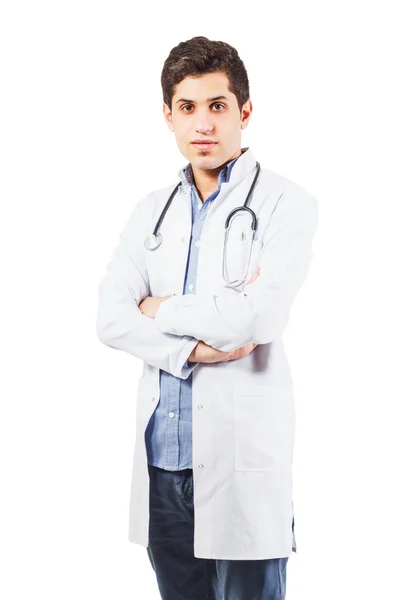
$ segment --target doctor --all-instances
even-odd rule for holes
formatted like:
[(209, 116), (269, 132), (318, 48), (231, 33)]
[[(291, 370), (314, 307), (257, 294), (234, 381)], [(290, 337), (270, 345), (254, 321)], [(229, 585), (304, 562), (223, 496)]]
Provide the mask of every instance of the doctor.
[[(261, 167), (248, 205), (258, 218), (254, 232), (250, 212), (240, 211), (231, 218), (229, 243), (225, 244), (226, 218), (233, 209), (243, 205), (257, 171), (256, 159), (250, 149), (241, 147), (241, 131), (247, 127), (252, 111), (247, 73), (235, 49), (226, 43), (197, 36), (174, 47), (165, 61), (161, 76), (164, 118), (183, 156), (189, 161), (178, 173), (178, 181), (151, 192), (136, 202), (99, 287), (97, 334), (102, 343), (143, 359), (143, 373), (138, 382), (135, 441), (130, 495), (129, 540), (146, 547), (163, 600), (284, 600), (287, 562), (292, 551), (296, 551), (292, 489), (292, 460), (295, 426), (293, 381), (282, 341), (291, 306), (308, 273), (312, 256), (312, 243), (318, 220), (318, 201), (297, 183)], [(159, 225), (162, 243), (153, 249), (147, 247), (161, 212), (180, 181), (180, 185)], [(223, 276), (224, 251), (230, 277)], [(245, 279), (234, 287), (230, 281)]]

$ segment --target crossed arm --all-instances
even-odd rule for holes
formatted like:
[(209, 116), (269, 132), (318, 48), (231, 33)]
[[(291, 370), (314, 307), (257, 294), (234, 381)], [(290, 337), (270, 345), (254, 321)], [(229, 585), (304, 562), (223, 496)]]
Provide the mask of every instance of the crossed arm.
[(99, 304), (97, 322), (97, 334), (102, 342), (112, 347), (126, 351), (152, 365), (185, 379), (199, 363), (195, 362), (188, 364), (187, 360), (199, 340), (221, 351), (230, 352), (251, 343), (264, 344), (280, 337), (288, 322), (290, 308), (296, 295), (307, 276), (312, 257), (312, 242), (318, 221), (318, 204), (315, 198), (297, 188), (289, 188), (281, 197), (272, 215), (265, 234), (262, 254), (259, 261), (260, 275), (252, 285), (248, 283), (241, 293), (233, 295), (210, 295), (206, 297), (193, 294), (174, 296), (160, 302), (152, 319), (141, 312), (139, 305), (150, 293), (145, 265), (141, 231), (143, 224), (141, 220), (143, 204), (151, 194), (142, 199), (135, 207), (121, 235), (106, 274), (99, 287)]
[(149, 364), (185, 380), (200, 363), (196, 362), (188, 364), (187, 359), (198, 342), (195, 337), (188, 335), (179, 336), (157, 330), (154, 320), (141, 313), (138, 305), (149, 293), (149, 283), (145, 265), (142, 235), (143, 225), (142, 214), (144, 202), (149, 202), (152, 194), (148, 194), (136, 204), (119, 238), (119, 242), (115, 248), (113, 254), (98, 288), (98, 305), (96, 325), (97, 337), (107, 346), (127, 352)]
[[(232, 360), (240, 358), (250, 353), (256, 344), (252, 343), (234, 350), (235, 351), (221, 351), (200, 341), (198, 345), (193, 348), (188, 360), (211, 363), (209, 362), (219, 362), (223, 360)], [(139, 308), (144, 315), (154, 319), (162, 302), (174, 296), (156, 297), (148, 296), (140, 303)], [(250, 285), (259, 275), (260, 270), (258, 266), (246, 285)]]
[(160, 304), (154, 320), (156, 328), (160, 331), (174, 335), (185, 335), (192, 336), (222, 351), (232, 351), (249, 343), (266, 344), (281, 336), (288, 322), (291, 305), (307, 276), (312, 258), (312, 243), (318, 222), (318, 204), (316, 199), (301, 189), (295, 188), (282, 195), (274, 211), (266, 231), (263, 248), (259, 263), (260, 275), (251, 287), (247, 284), (243, 291), (235, 295), (211, 295), (207, 298), (195, 294), (172, 296)]

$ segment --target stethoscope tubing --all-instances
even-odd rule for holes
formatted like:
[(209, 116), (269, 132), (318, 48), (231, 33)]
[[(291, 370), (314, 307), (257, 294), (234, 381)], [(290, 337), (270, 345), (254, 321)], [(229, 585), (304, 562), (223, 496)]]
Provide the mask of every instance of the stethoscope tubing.
[[(226, 243), (231, 221), (234, 215), (243, 210), (249, 212), (252, 218), (251, 224), (252, 234), (252, 241), (258, 224), (255, 212), (248, 206), (256, 183), (260, 172), (260, 163), (256, 160), (256, 166), (257, 170), (243, 205), (235, 208), (230, 212), (225, 221), (225, 235), (224, 248), (223, 271), (224, 278), (227, 282), (225, 275), (225, 251)], [(146, 249), (153, 250), (159, 247), (162, 241), (162, 236), (158, 232), (161, 225), (172, 201), (182, 183), (183, 182), (179, 182), (170, 195), (158, 219), (152, 235), (145, 239), (145, 245)], [(236, 287), (245, 281), (245, 277), (240, 283), (236, 283), (238, 280), (230, 284)]]

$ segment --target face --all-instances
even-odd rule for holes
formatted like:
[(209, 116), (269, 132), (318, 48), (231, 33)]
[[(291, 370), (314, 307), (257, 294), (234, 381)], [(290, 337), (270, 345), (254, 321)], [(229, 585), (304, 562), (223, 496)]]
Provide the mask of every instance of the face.
[[(210, 73), (195, 77), (188, 76), (177, 85), (173, 96), (171, 110), (164, 102), (163, 107), (164, 117), (170, 130), (175, 133), (177, 145), (183, 156), (191, 163), (194, 170), (205, 170), (220, 169), (228, 162), (241, 155), (241, 131), (247, 126), (252, 110), (252, 105), (250, 99), (244, 104), (240, 112), (236, 96), (228, 90), (228, 77), (222, 73)], [(195, 140), (214, 142), (206, 145), (195, 144)]]

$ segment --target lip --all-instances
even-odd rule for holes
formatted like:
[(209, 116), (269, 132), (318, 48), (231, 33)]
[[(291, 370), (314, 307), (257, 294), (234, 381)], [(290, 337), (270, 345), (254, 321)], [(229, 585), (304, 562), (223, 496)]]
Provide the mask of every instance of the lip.
[(217, 143), (218, 142), (209, 141), (205, 140), (199, 141), (201, 140), (192, 142), (192, 144), (196, 149), (201, 150), (209, 150), (213, 148)]

